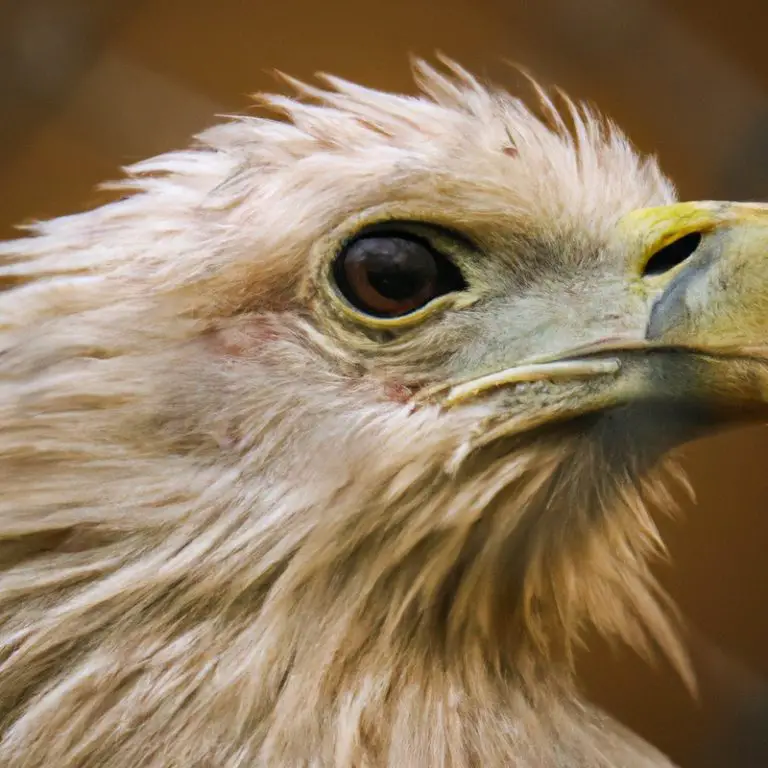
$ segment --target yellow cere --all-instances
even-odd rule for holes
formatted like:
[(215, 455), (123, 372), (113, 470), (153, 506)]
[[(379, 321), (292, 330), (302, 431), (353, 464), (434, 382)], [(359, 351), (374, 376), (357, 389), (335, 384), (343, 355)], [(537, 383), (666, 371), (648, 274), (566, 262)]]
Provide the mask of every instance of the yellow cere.
[(622, 239), (636, 242), (638, 263), (644, 264), (652, 254), (672, 242), (687, 234), (694, 232), (704, 232), (712, 229), (728, 218), (724, 205), (720, 203), (683, 202), (665, 206), (634, 210), (621, 218), (618, 227), (618, 232)]

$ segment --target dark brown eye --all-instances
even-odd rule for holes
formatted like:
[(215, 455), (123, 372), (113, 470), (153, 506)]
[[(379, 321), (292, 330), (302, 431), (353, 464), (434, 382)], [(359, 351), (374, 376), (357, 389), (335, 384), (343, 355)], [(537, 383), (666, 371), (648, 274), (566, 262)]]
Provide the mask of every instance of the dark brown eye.
[(377, 317), (398, 317), (418, 309), (440, 295), (466, 288), (466, 283), (455, 265), (420, 239), (406, 235), (391, 236), (366, 236), (354, 240), (339, 255), (334, 264), (334, 278), (342, 295), (357, 309)]

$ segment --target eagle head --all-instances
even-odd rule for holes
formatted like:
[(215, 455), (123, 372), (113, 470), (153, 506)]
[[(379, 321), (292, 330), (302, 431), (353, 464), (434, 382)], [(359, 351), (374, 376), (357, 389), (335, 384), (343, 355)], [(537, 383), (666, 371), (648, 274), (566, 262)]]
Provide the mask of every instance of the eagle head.
[(296, 83), (300, 98), (265, 97), (287, 120), (243, 116), (204, 132), (194, 147), (137, 164), (117, 186), (129, 194), (92, 211), (35, 225), (31, 236), (0, 245), (0, 474), (0, 763), (8, 767), (257, 766), (661, 766), (665, 759), (578, 698), (570, 653), (587, 625), (643, 648), (658, 643), (685, 669), (669, 608), (647, 562), (662, 547), (648, 505), (668, 506), (666, 453), (701, 433), (765, 415), (768, 308), (768, 215), (761, 205), (680, 201), (653, 159), (639, 157), (616, 127), (566, 99), (559, 108), (537, 85), (533, 106), (480, 82), (453, 64), (447, 74), (418, 63), (418, 98), (377, 92), (329, 77), (327, 91)]

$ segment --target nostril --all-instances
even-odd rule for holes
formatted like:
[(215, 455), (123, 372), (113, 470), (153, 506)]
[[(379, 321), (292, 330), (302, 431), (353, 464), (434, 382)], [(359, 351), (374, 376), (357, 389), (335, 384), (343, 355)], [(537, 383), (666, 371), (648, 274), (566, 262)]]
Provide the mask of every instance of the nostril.
[(643, 272), (644, 277), (659, 275), (663, 274), (684, 262), (696, 251), (702, 241), (702, 234), (698, 232), (692, 232), (681, 237), (658, 250), (649, 258), (644, 267)]

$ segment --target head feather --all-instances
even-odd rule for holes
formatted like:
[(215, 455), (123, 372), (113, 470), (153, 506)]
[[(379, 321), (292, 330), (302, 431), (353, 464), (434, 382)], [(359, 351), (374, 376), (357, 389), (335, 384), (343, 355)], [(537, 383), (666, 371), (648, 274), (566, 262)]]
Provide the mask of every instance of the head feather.
[[(573, 433), (523, 439), (445, 473), (445, 465), (488, 407), (482, 404), (448, 415), (432, 407), (414, 410), (386, 397), (381, 378), (426, 364), (408, 336), (377, 357), (378, 344), (326, 319), (308, 275), (312, 255), (329, 234), (369, 209), (423, 210), (448, 223), (514, 221), (554, 233), (584, 232), (599, 239), (625, 210), (672, 199), (673, 190), (652, 160), (640, 159), (617, 129), (567, 101), (565, 119), (539, 86), (534, 86), (545, 121), (523, 102), (484, 85), (452, 62), (447, 75), (416, 61), (419, 96), (388, 95), (326, 75), (326, 90), (287, 79), (301, 98), (262, 97), (285, 121), (241, 116), (201, 133), (195, 147), (135, 164), (115, 187), (130, 194), (91, 212), (37, 224), (30, 237), (0, 245), (0, 278), (16, 285), (0, 296), (0, 473), (4, 477), (0, 513), (0, 762), (6, 765), (109, 766), (184, 764), (230, 766), (261, 764), (500, 764), (502, 753), (554, 765), (565, 743), (595, 731), (594, 765), (603, 765), (600, 729), (569, 697), (569, 649), (590, 622), (641, 647), (652, 637), (684, 666), (646, 558), (661, 547), (644, 501), (661, 493), (632, 460), (612, 467), (590, 437)], [(518, 714), (535, 710), (546, 699), (548, 718), (502, 726), (504, 701)], [(444, 722), (437, 736), (426, 726)]]

